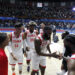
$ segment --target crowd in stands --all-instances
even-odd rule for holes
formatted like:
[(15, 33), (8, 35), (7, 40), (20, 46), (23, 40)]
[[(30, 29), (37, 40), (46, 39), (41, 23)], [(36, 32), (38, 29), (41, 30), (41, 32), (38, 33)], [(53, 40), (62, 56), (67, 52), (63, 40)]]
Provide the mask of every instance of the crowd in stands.
[(56, 18), (60, 19), (67, 18), (75, 18), (75, 15), (74, 10), (73, 12), (71, 7), (52, 7), (54, 6), (50, 7), (42, 7), (40, 8), (36, 6), (38, 5), (33, 6), (35, 5), (20, 4), (14, 4), (0, 3), (0, 15), (3, 16), (17, 17), (19, 17), (23, 18), (21, 17), (26, 18), (33, 19), (46, 18)]
[[(40, 27), (40, 24), (43, 23), (46, 25), (51, 26), (55, 25), (57, 29), (65, 29), (63, 30), (68, 29), (75, 29), (75, 23), (65, 22), (51, 22), (39, 21), (35, 21), (37, 22), (37, 26)], [(16, 22), (18, 21), (10, 20), (1, 21), (0, 19), (0, 27), (10, 27), (8, 28), (13, 27), (14, 27), (15, 23)], [(22, 22), (22, 23), (25, 27), (28, 23), (26, 22)]]
[(13, 20), (0, 20), (0, 27), (14, 27), (15, 21)]
[[(39, 27), (40, 23), (43, 23), (38, 20), (43, 19), (65, 19), (69, 18), (70, 19), (74, 19), (75, 17), (75, 12), (71, 10), (73, 9), (70, 7), (52, 7), (54, 6), (50, 7), (40, 7), (42, 8), (37, 7), (34, 3), (34, 5), (29, 5), (31, 4), (27, 5), (27, 3), (21, 4), (14, 4), (0, 3), (0, 16), (3, 17), (1, 16), (8, 17), (14, 17), (26, 19), (30, 19), (34, 20), (37, 19), (37, 21), (36, 21), (38, 24)], [(66, 22), (68, 23), (64, 22), (46, 22), (42, 21), (47, 25), (55, 25), (57, 29), (74, 29), (75, 28), (75, 24), (74, 23)], [(0, 20), (0, 27), (14, 27), (15, 21), (13, 20)], [(24, 25), (27, 25), (25, 24), (27, 23), (23, 22)]]

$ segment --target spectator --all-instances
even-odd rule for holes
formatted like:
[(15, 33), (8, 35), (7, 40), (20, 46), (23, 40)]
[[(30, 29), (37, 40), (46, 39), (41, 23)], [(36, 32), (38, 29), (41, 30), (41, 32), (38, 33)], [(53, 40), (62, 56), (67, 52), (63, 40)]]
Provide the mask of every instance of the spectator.
[(8, 45), (9, 40), (6, 33), (0, 33), (0, 75), (8, 75), (8, 59), (5, 53), (4, 49), (6, 45)]

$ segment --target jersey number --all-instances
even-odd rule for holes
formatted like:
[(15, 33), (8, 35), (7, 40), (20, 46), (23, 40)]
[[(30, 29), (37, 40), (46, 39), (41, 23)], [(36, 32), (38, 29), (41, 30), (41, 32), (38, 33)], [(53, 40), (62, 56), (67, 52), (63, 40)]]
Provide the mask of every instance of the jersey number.
[(30, 42), (33, 42), (34, 40), (35, 39), (30, 39)]
[(19, 47), (18, 46), (18, 44), (15, 44), (15, 48)]

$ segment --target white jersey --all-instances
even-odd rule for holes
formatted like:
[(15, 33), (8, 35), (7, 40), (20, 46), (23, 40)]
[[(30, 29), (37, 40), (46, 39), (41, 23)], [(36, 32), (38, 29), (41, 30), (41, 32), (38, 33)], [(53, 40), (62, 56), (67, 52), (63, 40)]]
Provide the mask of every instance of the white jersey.
[(72, 53), (71, 59), (75, 59), (75, 52), (73, 55)]
[(27, 32), (27, 36), (26, 40), (29, 47), (29, 48), (34, 49), (34, 40), (37, 35), (36, 32), (36, 31), (35, 29), (33, 33), (29, 33), (31, 32), (29, 30), (25, 31)]
[(38, 37), (40, 39), (41, 43), (41, 51), (44, 53), (48, 52), (47, 51), (47, 45), (50, 44), (50, 40), (44, 40), (41, 34), (39, 34)]
[(12, 38), (11, 44), (12, 52), (16, 53), (14, 52), (18, 53), (16, 52), (21, 53), (22, 53), (23, 40), (23, 33), (20, 33), (19, 37), (17, 38), (14, 33), (16, 32), (12, 32), (11, 35), (11, 40)]

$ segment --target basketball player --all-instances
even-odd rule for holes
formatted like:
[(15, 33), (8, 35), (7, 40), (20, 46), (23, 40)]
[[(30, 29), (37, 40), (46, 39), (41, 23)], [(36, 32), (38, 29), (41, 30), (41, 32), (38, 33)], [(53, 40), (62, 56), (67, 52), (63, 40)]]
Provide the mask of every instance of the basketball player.
[(9, 38), (8, 38), (6, 33), (0, 33), (0, 75), (8, 75), (8, 59), (6, 55), (4, 50), (6, 46), (7, 46), (9, 42)]
[(43, 30), (45, 26), (45, 25), (46, 24), (42, 23), (39, 25), (41, 26), (40, 30), (40, 34), (43, 34)]
[(34, 40), (38, 33), (37, 29), (36, 31), (35, 28), (36, 24), (37, 25), (34, 21), (30, 21), (29, 23), (29, 27), (27, 28), (29, 28), (26, 32), (27, 36), (26, 37), (26, 43), (27, 41), (26, 46), (26, 51), (27, 49), (26, 53), (27, 57), (26, 56), (27, 60), (26, 58), (27, 61), (27, 66), (28, 64), (27, 69), (28, 73), (30, 70), (30, 66), (31, 56), (34, 45)]
[(21, 23), (17, 23), (15, 26), (15, 31), (10, 34), (9, 33), (10, 40), (8, 49), (9, 51), (9, 55), (10, 53), (9, 60), (10, 58), (9, 62), (12, 68), (12, 75), (15, 75), (15, 67), (16, 63), (18, 63), (19, 71), (19, 75), (22, 75), (22, 70), (23, 58), (23, 54), (22, 49), (23, 41), (25, 41), (25, 37), (26, 39), (25, 34), (21, 33), (22, 31), (22, 24)]
[[(66, 60), (63, 59), (61, 67), (61, 72), (57, 73), (57, 75), (64, 75), (65, 72), (67, 72), (67, 64)], [(65, 57), (70, 56), (71, 56), (71, 49), (70, 51), (69, 47), (65, 47), (63, 53), (63, 54)], [(64, 31), (66, 32), (63, 32), (61, 36), (62, 36), (62, 40), (63, 39), (68, 35), (69, 35), (69, 32), (68, 31)]]
[(64, 44), (65, 48), (66, 46), (70, 49), (68, 50), (71, 50), (72, 54), (70, 58), (69, 58), (67, 62), (68, 72), (64, 75), (75, 75), (75, 35), (71, 34), (67, 36), (66, 36), (64, 40)]
[[(40, 25), (41, 27), (39, 32), (42, 36), (43, 32), (45, 25), (46, 24), (42, 23)], [(51, 36), (50, 38), (50, 43), (51, 41)]]
[(44, 56), (48, 56), (59, 57), (56, 55), (48, 53), (50, 54), (47, 54), (46, 52), (46, 48), (49, 49), (50, 40), (49, 42), (52, 31), (53, 30), (49, 27), (44, 27), (43, 34), (42, 35), (40, 34), (36, 37), (34, 45), (35, 46), (32, 54), (32, 70), (31, 75), (35, 75), (38, 71), (39, 70), (39, 66), (40, 64), (41, 75), (44, 75), (46, 66), (46, 57)]

